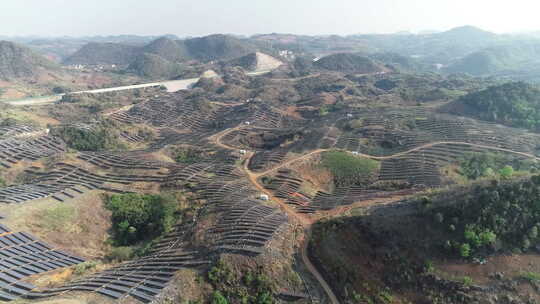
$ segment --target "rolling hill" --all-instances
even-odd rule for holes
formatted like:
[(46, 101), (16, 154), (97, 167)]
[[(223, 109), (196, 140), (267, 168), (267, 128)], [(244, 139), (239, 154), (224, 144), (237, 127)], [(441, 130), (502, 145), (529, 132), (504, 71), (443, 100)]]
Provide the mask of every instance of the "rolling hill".
[(44, 57), (36, 53), (30, 49), (8, 41), (0, 41), (0, 79), (9, 79), (35, 76), (40, 70), (55, 69), (57, 68), (55, 64)]
[(79, 50), (64, 61), (64, 64), (87, 64), (91, 65), (102, 64), (129, 64), (140, 51), (140, 47), (115, 43), (98, 43), (92, 42), (85, 45)]
[(188, 51), (185, 46), (181, 41), (171, 39), (166, 37), (162, 37), (155, 40), (148, 44), (142, 48), (142, 52), (154, 54), (159, 56), (166, 60), (175, 62), (184, 60), (189, 59)]
[(183, 70), (183, 66), (178, 63), (169, 61), (160, 56), (153, 54), (149, 53), (145, 53), (140, 55), (129, 65), (128, 70), (137, 74), (140, 76), (159, 79), (164, 79), (171, 78), (177, 76)]
[(538, 59), (540, 55), (540, 43), (530, 42), (516, 42), (509, 45), (505, 45), (487, 48), (470, 54), (462, 58), (449, 66), (446, 71), (454, 73), (467, 73), (478, 76), (488, 74), (523, 70), (527, 70), (540, 62)]
[(239, 66), (249, 71), (266, 71), (271, 70), (283, 65), (283, 62), (273, 57), (263, 53), (259, 52), (255, 52), (227, 62), (226, 61), (225, 65), (234, 66)]
[(257, 47), (247, 41), (226, 35), (219, 34), (217, 35), (213, 35), (197, 38), (190, 39), (183, 41), (189, 53), (190, 57), (201, 61), (224, 60), (236, 58), (246, 55), (253, 52), (257, 51)]
[(540, 104), (540, 89), (530, 84), (523, 82), (510, 82), (500, 85), (492, 86), (480, 91), (472, 92), (461, 97), (461, 98), (445, 107), (452, 112), (464, 115), (476, 117), (485, 120), (516, 127), (522, 127), (536, 130), (540, 130), (540, 111), (538, 111)]
[(317, 67), (326, 70), (348, 73), (364, 74), (382, 72), (383, 68), (377, 64), (372, 60), (366, 57), (354, 54), (346, 53), (339, 53), (324, 57), (316, 61), (314, 64)]
[(165, 37), (159, 38), (143, 46), (137, 46), (114, 43), (97, 43), (93, 42), (85, 45), (78, 51), (63, 62), (66, 64), (113, 64), (128, 65), (134, 62), (135, 58), (145, 53), (150, 53), (161, 57), (165, 60), (173, 62), (192, 60), (197, 60), (205, 62), (215, 60), (226, 60), (240, 57), (254, 52), (259, 49), (248, 41), (225, 35), (213, 35), (209, 36), (184, 40), (175, 40)]

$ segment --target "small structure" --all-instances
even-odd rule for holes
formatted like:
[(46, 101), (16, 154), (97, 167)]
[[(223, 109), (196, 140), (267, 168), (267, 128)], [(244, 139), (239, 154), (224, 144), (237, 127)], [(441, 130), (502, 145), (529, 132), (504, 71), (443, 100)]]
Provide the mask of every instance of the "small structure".
[(242, 155), (244, 155), (248, 152), (245, 150), (239, 150), (239, 153)]
[(353, 114), (349, 113), (347, 113), (347, 118), (352, 118), (353, 116)]
[(269, 196), (265, 194), (260, 194), (258, 198), (261, 200), (266, 201), (270, 200), (269, 199)]

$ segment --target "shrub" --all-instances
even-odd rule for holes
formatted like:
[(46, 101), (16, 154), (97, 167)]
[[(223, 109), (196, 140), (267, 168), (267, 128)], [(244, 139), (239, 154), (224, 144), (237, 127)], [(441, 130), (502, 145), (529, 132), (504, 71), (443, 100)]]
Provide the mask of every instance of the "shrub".
[(460, 255), (465, 258), (470, 256), (471, 250), (471, 248), (469, 244), (467, 243), (465, 243), (461, 245), (459, 249), (460, 251)]
[(514, 170), (511, 166), (507, 165), (500, 169), (499, 173), (502, 179), (508, 179), (513, 175), (514, 171)]
[(113, 247), (107, 256), (107, 259), (111, 261), (115, 261), (120, 262), (129, 260), (134, 256), (134, 252), (132, 248), (127, 246), (122, 246), (118, 247)]
[(212, 295), (212, 299), (211, 303), (214, 304), (228, 304), (228, 302), (226, 298), (222, 295), (220, 291), (215, 291)]
[(473, 280), (472, 278), (468, 276), (464, 276), (462, 279), (462, 283), (467, 286), (469, 286), (473, 284)]
[(86, 273), (86, 272), (95, 268), (98, 264), (96, 261), (87, 261), (76, 265), (73, 271), (74, 274), (77, 275), (82, 275)]
[(525, 272), (521, 274), (520, 277), (531, 282), (540, 282), (540, 273), (532, 272)]
[(178, 148), (173, 152), (174, 154), (174, 160), (178, 163), (188, 164), (192, 164), (201, 161), (203, 158), (201, 154), (202, 152), (197, 150), (193, 148)]

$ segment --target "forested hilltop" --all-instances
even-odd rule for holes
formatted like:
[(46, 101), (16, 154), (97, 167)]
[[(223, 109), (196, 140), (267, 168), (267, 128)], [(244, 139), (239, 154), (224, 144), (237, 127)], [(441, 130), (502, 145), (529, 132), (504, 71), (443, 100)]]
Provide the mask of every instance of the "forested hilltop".
[(483, 90), (472, 92), (459, 98), (455, 103), (449, 105), (450, 110), (465, 115), (477, 117), (484, 120), (495, 122), (515, 127), (520, 127), (538, 131), (540, 128), (540, 89), (533, 85), (523, 82), (509, 82), (499, 85), (491, 86)]

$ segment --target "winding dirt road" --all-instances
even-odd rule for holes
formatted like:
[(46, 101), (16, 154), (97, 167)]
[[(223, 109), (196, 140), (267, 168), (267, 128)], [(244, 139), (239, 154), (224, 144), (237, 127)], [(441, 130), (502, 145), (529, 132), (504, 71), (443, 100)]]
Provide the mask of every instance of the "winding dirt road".
[[(540, 158), (534, 155), (529, 153), (521, 152), (503, 148), (483, 145), (464, 142), (452, 141), (441, 141), (422, 145), (405, 151), (400, 152), (387, 156), (375, 156), (367, 154), (360, 153), (356, 154), (358, 156), (368, 158), (375, 160), (384, 160), (396, 158), (427, 148), (439, 145), (447, 144), (464, 145), (485, 149), (498, 151), (510, 153), (530, 158), (537, 160), (540, 160)], [(260, 173), (254, 173), (254, 175), (258, 177), (263, 176), (276, 171), (282, 168), (290, 165), (295, 162), (308, 158), (313, 155), (329, 151), (336, 149), (318, 149), (302, 155), (287, 161), (277, 166)]]
[[(308, 254), (308, 246), (312, 231), (311, 227), (314, 221), (313, 219), (298, 213), (289, 205), (281, 199), (274, 196), (272, 192), (263, 187), (258, 180), (260, 177), (268, 174), (290, 165), (295, 162), (308, 158), (312, 156), (332, 149), (318, 149), (284, 162), (277, 166), (256, 174), (249, 169), (249, 162), (255, 153), (250, 151), (246, 155), (244, 161), (243, 170), (251, 184), (261, 192), (266, 194), (273, 201), (279, 204), (282, 210), (290, 216), (296, 219), (304, 227), (304, 238), (302, 241), (300, 253), (303, 262), (310, 273), (314, 276), (326, 293), (332, 304), (337, 304), (340, 302), (329, 285), (310, 260)], [(540, 158), (533, 154), (497, 147), (458, 141), (440, 141), (422, 145), (405, 151), (386, 156), (376, 156), (359, 153), (356, 155), (376, 160), (382, 160), (396, 158), (430, 147), (446, 144), (465, 145), (473, 147), (510, 153), (534, 159), (539, 161)], [(231, 146), (221, 141), (223, 137), (234, 131), (250, 127), (243, 125), (239, 125), (233, 128), (227, 129), (214, 135), (211, 139), (214, 143), (223, 148), (231, 150), (239, 150), (238, 147)], [(338, 208), (328, 214), (338, 215), (344, 213), (349, 212), (351, 208)], [(391, 203), (391, 199), (399, 200), (403, 198), (399, 196), (390, 199), (387, 203)]]

